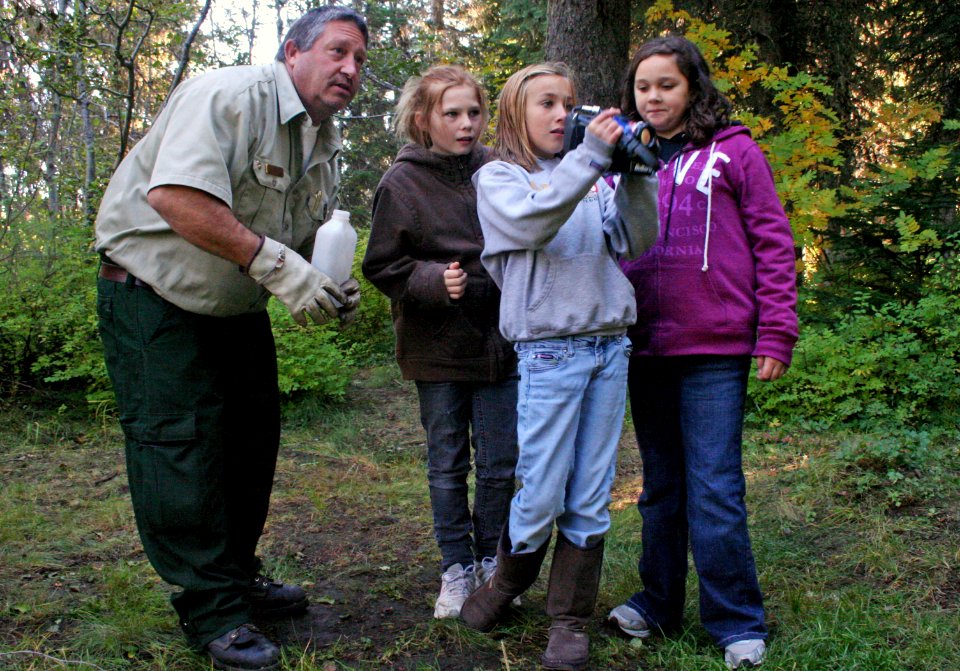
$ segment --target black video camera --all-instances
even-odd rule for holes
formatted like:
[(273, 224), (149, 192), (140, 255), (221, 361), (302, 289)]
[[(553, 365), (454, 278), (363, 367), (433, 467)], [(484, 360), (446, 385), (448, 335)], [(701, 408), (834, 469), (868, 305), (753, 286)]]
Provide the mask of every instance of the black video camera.
[[(655, 132), (651, 126), (642, 120), (632, 128), (629, 120), (619, 115), (614, 118), (624, 131), (615, 146), (609, 171), (619, 173), (651, 174), (657, 170), (659, 163), (659, 148)], [(564, 129), (563, 154), (573, 150), (583, 142), (587, 125), (600, 113), (601, 108), (597, 106), (576, 106), (566, 117)]]

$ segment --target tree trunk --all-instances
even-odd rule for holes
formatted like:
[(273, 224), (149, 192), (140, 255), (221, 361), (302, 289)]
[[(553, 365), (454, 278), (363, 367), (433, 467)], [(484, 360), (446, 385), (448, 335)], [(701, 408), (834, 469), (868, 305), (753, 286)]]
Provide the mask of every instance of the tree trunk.
[(198, 18), (192, 29), (184, 42), (175, 74), (168, 93), (163, 105), (164, 107), (175, 89), (181, 81), (184, 73), (189, 63), (190, 51), (201, 26), (205, 20), (211, 5), (211, 0), (206, 0), (201, 10)]
[(620, 91), (629, 56), (630, 20), (630, 0), (550, 0), (548, 4), (548, 29), (545, 51), (548, 60), (565, 62), (574, 72), (578, 94), (578, 101), (585, 104), (596, 104), (604, 107), (619, 106)]
[[(61, 68), (64, 63), (59, 54), (67, 50), (61, 37), (57, 43), (58, 58), (53, 58), (50, 66), (45, 75), (47, 81), (54, 83), (50, 91), (50, 107), (51, 111), (47, 133), (47, 139), (43, 173), (47, 194), (47, 203), (49, 212), (55, 217), (60, 214), (60, 204), (58, 174), (58, 168), (60, 156), (61, 139), (60, 134), (63, 115), (63, 100), (58, 88), (61, 83)], [(56, 34), (62, 34), (66, 11), (66, 0), (59, 0), (56, 9), (55, 19), (56, 25), (55, 30)]]
[(286, 28), (282, 13), (283, 9), (286, 4), (287, 0), (276, 0), (274, 7), (276, 14), (276, 31), (278, 44), (281, 44), (286, 32), (285, 28)]
[[(96, 177), (96, 140), (92, 122), (91, 109), (91, 98), (84, 78), (84, 73), (80, 72), (78, 81), (80, 91), (79, 104), (82, 123), (82, 140), (85, 151), (85, 166), (82, 190), (82, 198), (84, 219), (88, 224), (93, 225), (96, 215), (92, 195), (92, 190)], [(78, 70), (80, 69), (78, 58)]]

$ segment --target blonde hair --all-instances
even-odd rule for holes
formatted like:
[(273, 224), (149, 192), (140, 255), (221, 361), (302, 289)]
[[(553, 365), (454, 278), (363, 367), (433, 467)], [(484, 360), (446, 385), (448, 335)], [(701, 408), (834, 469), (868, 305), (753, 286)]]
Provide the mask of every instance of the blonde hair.
[(564, 62), (545, 62), (528, 66), (513, 74), (504, 85), (499, 97), (496, 128), (495, 151), (499, 159), (517, 164), (529, 171), (537, 171), (537, 157), (530, 142), (526, 124), (526, 110), (528, 86), (530, 81), (538, 76), (551, 75), (563, 77), (570, 82), (571, 90), (575, 98), (575, 84), (571, 73)]
[(420, 76), (411, 77), (406, 83), (397, 104), (394, 121), (396, 134), (401, 140), (415, 143), (428, 148), (432, 145), (428, 123), (423, 123), (441, 102), (444, 94), (448, 89), (459, 86), (469, 86), (473, 88), (480, 104), (484, 127), (489, 119), (489, 108), (485, 92), (473, 76), (459, 65), (438, 65), (430, 68)]

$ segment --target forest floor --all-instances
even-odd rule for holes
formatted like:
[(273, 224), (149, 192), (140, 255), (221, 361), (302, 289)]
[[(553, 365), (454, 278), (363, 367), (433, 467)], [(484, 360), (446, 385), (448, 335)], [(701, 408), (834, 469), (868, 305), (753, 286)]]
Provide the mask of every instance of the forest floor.
[[(305, 586), (312, 602), (305, 615), (260, 624), (283, 648), (283, 670), (320, 671), (381, 669), (462, 671), (536, 669), (547, 635), (544, 571), (511, 620), (487, 637), (454, 622), (432, 620), (433, 601), (439, 588), (438, 554), (433, 536), (415, 388), (397, 379), (392, 365), (368, 369), (352, 384), (345, 402), (331, 405), (303, 399), (287, 407), (272, 509), (260, 549), (272, 575)], [(903, 671), (958, 671), (960, 660), (960, 495), (954, 492), (935, 501), (892, 508), (882, 498), (857, 494), (830, 465), (833, 437), (776, 429), (749, 431), (745, 453), (751, 526), (771, 632), (767, 669)], [(146, 561), (136, 533), (123, 464), (122, 437), (112, 416), (91, 419), (89, 411), (22, 402), (0, 406), (0, 669), (200, 670), (211, 665), (182, 642), (168, 598), (173, 589), (161, 582)], [(592, 625), (592, 668), (636, 671), (723, 670), (722, 657), (698, 623), (695, 581), (690, 577), (685, 629), (677, 638), (631, 641), (616, 635), (604, 622), (606, 612), (638, 588), (636, 570), (640, 523), (633, 504), (641, 486), (639, 459), (629, 423), (624, 430), (601, 593)]]

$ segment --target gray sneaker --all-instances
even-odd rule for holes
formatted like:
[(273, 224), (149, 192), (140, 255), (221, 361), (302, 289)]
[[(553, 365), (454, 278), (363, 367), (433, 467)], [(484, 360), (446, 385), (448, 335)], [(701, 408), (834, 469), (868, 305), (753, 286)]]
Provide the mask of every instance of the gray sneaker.
[(727, 646), (726, 645), (724, 658), (726, 664), (729, 669), (745, 668), (754, 667), (761, 665), (765, 658), (766, 646), (764, 640), (756, 639), (748, 639), (735, 642)]
[[(476, 588), (478, 589), (493, 578), (497, 570), (498, 563), (497, 559), (494, 555), (493, 557), (483, 557), (480, 563), (475, 564)], [(522, 605), (521, 598), (522, 597), (518, 596), (513, 599), (512, 604), (518, 607)]]
[(466, 567), (458, 563), (451, 566), (441, 575), (441, 590), (435, 604), (434, 618), (439, 619), (458, 617), (463, 604), (476, 587), (474, 565), (470, 564)]
[(651, 633), (649, 626), (641, 614), (628, 604), (622, 604), (611, 610), (608, 616), (608, 621), (612, 624), (618, 627), (621, 631), (629, 636), (643, 639), (649, 637)]

